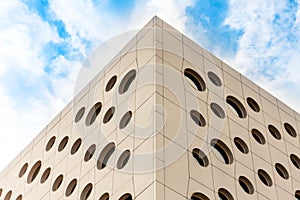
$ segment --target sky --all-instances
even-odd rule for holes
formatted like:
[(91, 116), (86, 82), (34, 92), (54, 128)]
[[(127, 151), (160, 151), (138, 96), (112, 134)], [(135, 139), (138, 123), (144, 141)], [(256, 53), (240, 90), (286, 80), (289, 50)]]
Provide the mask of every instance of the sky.
[(4, 168), (64, 107), (73, 97), (74, 85), (82, 63), (93, 49), (110, 38), (123, 32), (142, 28), (155, 14), (171, 25), (196, 41), (205, 48), (225, 61), (241, 73), (246, 76), (300, 113), (300, 60), (300, 0), (253, 0), (249, 1), (237, 0), (90, 0), (1, 0), (0, 7), (0, 108), (1, 112), (0, 119), (0, 170)]

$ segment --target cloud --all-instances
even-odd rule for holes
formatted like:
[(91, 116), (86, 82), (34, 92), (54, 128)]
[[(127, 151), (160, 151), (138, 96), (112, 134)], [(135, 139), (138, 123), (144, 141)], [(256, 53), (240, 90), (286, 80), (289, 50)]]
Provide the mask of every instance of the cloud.
[(90, 1), (75, 0), (75, 1), (68, 0), (64, 1), (54, 0), (50, 2), (50, 8), (54, 14), (55, 18), (63, 21), (66, 27), (66, 30), (71, 36), (73, 38), (71, 42), (76, 48), (76, 42), (82, 38), (91, 41), (99, 40), (103, 32), (99, 32), (100, 28), (103, 24), (102, 23), (104, 20), (95, 8), (92, 2)]
[[(300, 9), (298, 8), (298, 10), (296, 14), (296, 25), (299, 25), (300, 23)], [(295, 1), (297, 4), (299, 8), (300, 3), (300, 0), (295, 0)]]
[(137, 4), (135, 9), (131, 17), (132, 24), (137, 24), (139, 28), (147, 22), (155, 15), (156, 15), (161, 18), (165, 21), (170, 24), (177, 29), (181, 31), (185, 31), (186, 29), (186, 25), (185, 25), (187, 18), (186, 13), (186, 9), (187, 7), (192, 5), (193, 4), (193, 0), (181, 0), (183, 1), (175, 0), (167, 0), (163, 1), (157, 0), (152, 0), (146, 1), (142, 0), (144, 1), (137, 1)]
[(74, 85), (79, 71), (81, 67), (81, 62), (79, 61), (71, 61), (67, 59), (63, 56), (60, 56), (55, 59), (52, 62), (49, 68), (53, 70), (51, 74), (47, 78), (51, 83), (52, 88), (55, 92), (55, 98), (62, 99), (63, 104), (62, 106), (73, 98), (74, 94)]
[[(0, 118), (0, 128), (3, 135), (0, 139), (0, 152), (9, 152), (2, 155), (3, 160), (0, 168), (2, 168), (27, 145), (64, 106), (71, 96), (66, 96), (66, 91), (63, 95), (60, 89), (68, 91), (67, 86), (72, 88), (68, 82), (69, 79), (76, 70), (68, 68), (64, 69), (57, 67), (62, 64), (66, 65), (73, 66), (74, 63), (70, 61), (66, 64), (66, 59), (60, 57), (50, 62), (43, 53), (44, 47), (51, 43), (58, 43), (62, 41), (55, 28), (44, 21), (36, 14), (30, 11), (26, 5), (19, 1), (9, 0), (2, 0), (0, 8), (0, 93), (0, 108), (3, 114)], [(47, 74), (44, 67), (51, 65), (55, 73)], [(59, 73), (67, 69), (67, 74), (65, 79), (61, 79)], [(54, 86), (55, 84), (56, 90), (51, 90)], [(64, 87), (58, 85), (60, 82)]]
[[(11, 3), (7, 3), (7, 8), (1, 10), (0, 15), (1, 21), (0, 28), (1, 48), (0, 59), (1, 65), (0, 63), (2, 73), (9, 68), (24, 68), (24, 70), (29, 70), (35, 74), (42, 74), (41, 60), (36, 59), (43, 45), (50, 41), (56, 41), (59, 39), (48, 24), (42, 22), (38, 16), (31, 14), (29, 10), (20, 2), (11, 1)], [(24, 63), (30, 63), (30, 65), (22, 64)]]
[[(67, 32), (70, 34), (71, 38), (70, 42), (71, 42), (73, 48), (80, 48), (82, 53), (89, 53), (89, 49), (84, 48), (85, 46), (85, 42), (89, 42), (92, 43), (92, 48), (104, 41), (108, 39), (114, 35), (128, 29), (131, 24), (124, 16), (120, 19), (115, 13), (110, 13), (110, 9), (106, 6), (112, 6), (106, 2), (108, 1), (97, 1), (97, 4), (93, 1), (73, 0), (68, 0), (62, 1), (58, 0), (54, 0), (50, 2), (50, 8), (54, 18), (57, 20), (61, 20), (64, 24)], [(124, 15), (129, 15), (125, 11)], [(125, 20), (128, 23), (124, 23)]]
[(219, 55), (223, 57), (230, 57), (234, 56), (237, 50), (238, 46), (238, 42), (243, 33), (243, 29), (237, 29), (231, 28), (226, 24), (224, 22), (226, 19), (229, 9), (227, 1), (223, 1), (197, 0), (191, 5), (186, 8), (186, 13), (187, 19), (185, 24), (187, 30), (187, 34), (195, 40), (205, 48), (214, 52), (215, 55)]
[(236, 56), (228, 59), (231, 64), (244, 74), (277, 97), (285, 102), (290, 106), (299, 111), (300, 107), (297, 103), (300, 99), (298, 94), (293, 98), (288, 98), (287, 93), (293, 94), (293, 91), (300, 91), (299, 80), (299, 68), (295, 65), (299, 57), (299, 30), (297, 25), (297, 16), (299, 12), (298, 3), (295, 1), (285, 1), (275, 2), (270, 0), (262, 1), (246, 1), (242, 2), (234, 0), (230, 0), (229, 5), (230, 10), (224, 23), (234, 29), (243, 30), (244, 33), (240, 39)]

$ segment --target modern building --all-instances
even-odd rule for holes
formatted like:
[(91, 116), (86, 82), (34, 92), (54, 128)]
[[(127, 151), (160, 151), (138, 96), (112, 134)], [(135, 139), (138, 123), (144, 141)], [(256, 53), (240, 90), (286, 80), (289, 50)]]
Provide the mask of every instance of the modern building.
[[(212, 200), (216, 199), (229, 200), (273, 200), (300, 199), (300, 115), (296, 112), (213, 55), (157, 17), (154, 17), (111, 61), (41, 132), (0, 174), (0, 199), (9, 200), (55, 200), (59, 199), (122, 200), (174, 200)], [(97, 66), (97, 59), (102, 56), (96, 53), (88, 59), (89, 65)]]

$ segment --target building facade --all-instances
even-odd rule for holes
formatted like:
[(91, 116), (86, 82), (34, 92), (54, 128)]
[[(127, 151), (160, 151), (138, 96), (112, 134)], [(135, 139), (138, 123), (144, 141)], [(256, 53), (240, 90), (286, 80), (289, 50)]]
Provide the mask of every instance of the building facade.
[[(145, 27), (140, 30), (94, 79), (77, 94), (74, 98), (0, 174), (0, 199), (26, 200), (39, 199), (44, 200), (55, 199), (106, 200), (110, 199), (119, 200), (167, 200), (176, 199), (211, 200), (215, 199), (230, 200), (273, 200), (300, 199), (300, 142), (298, 133), (300, 129), (300, 115), (296, 112), (213, 55), (157, 17), (154, 17)], [(88, 60), (87, 64), (97, 67), (100, 56), (96, 51)]]

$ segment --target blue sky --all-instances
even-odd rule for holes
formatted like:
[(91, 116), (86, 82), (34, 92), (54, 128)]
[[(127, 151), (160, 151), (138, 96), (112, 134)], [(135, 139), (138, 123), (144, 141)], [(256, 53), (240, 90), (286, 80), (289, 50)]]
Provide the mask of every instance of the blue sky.
[(299, 112), (300, 90), (300, 41), (300, 13), (299, 8), (300, 0), (254, 0), (250, 1), (228, 0), (164, 0), (69, 0), (1, 0), (0, 12), (0, 110), (5, 114), (0, 119), (0, 131), (7, 136), (0, 138), (0, 152), (11, 152), (11, 154), (2, 155), (1, 169), (29, 143), (44, 126), (72, 99), (74, 84), (82, 62), (96, 46), (116, 35), (128, 31), (140, 28), (156, 15), (195, 40), (200, 44), (224, 60), (240, 72), (248, 77)]

